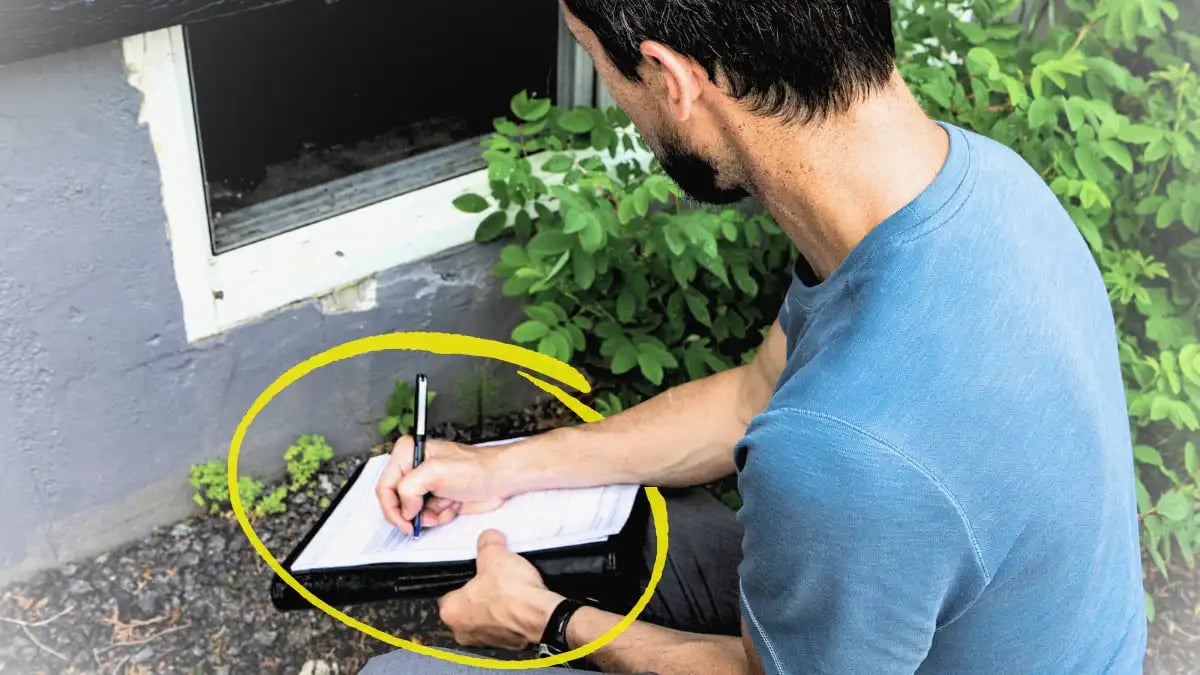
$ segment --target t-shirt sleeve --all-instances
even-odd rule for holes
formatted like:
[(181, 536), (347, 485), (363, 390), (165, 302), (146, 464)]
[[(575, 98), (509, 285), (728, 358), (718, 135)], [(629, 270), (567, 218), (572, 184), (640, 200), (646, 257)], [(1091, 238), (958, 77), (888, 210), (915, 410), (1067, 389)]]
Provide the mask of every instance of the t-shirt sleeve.
[(744, 622), (766, 673), (913, 673), (923, 661), (938, 627), (964, 611), (987, 583), (988, 575), (966, 517), (951, 495), (933, 475), (898, 450), (841, 420), (803, 411), (784, 409), (768, 411), (755, 418), (743, 442), (748, 458), (739, 478), (744, 504), (737, 517), (744, 527), (741, 602)]

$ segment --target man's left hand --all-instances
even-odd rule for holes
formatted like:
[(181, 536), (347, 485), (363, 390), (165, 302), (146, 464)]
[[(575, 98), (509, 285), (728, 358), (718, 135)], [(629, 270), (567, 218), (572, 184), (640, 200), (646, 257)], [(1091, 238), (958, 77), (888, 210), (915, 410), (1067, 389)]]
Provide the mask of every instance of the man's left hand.
[(535, 567), (523, 557), (508, 550), (505, 535), (495, 530), (482, 532), (478, 540), (477, 569), (476, 577), (459, 589), (448, 593), (439, 600), (440, 618), (453, 632), (456, 642), (467, 647), (492, 647), (521, 650), (539, 641), (551, 614), (563, 597), (547, 589)]

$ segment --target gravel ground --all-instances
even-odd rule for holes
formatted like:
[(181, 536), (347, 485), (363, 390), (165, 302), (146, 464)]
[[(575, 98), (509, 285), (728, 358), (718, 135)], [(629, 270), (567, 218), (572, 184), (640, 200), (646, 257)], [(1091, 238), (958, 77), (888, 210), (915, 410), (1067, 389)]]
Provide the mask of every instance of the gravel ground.
[[(356, 673), (371, 656), (393, 649), (316, 611), (277, 612), (266, 595), (273, 574), (251, 549), (233, 518), (200, 516), (161, 530), (115, 551), (41, 573), (31, 580), (0, 589), (0, 674), (102, 673), (106, 674), (195, 673), (230, 675), (249, 673), (324, 675)], [(1200, 673), (1200, 576), (1178, 568), (1167, 583), (1154, 572), (1150, 582), (1157, 602), (1157, 619), (1152, 626), (1146, 672), (1156, 674)], [(254, 526), (264, 542), (281, 560), (320, 515), (319, 501), (334, 493), (365, 456), (340, 458), (323, 469), (309, 491), (290, 498), (287, 513), (262, 519)], [(451, 636), (439, 623), (435, 601), (382, 603), (338, 608), (350, 615), (389, 633), (432, 646), (453, 647)], [(488, 424), (481, 437), (567, 424), (571, 417), (551, 402)], [(461, 440), (480, 438), (458, 428), (443, 425), (434, 436)], [(496, 652), (489, 655), (499, 658), (530, 657)]]

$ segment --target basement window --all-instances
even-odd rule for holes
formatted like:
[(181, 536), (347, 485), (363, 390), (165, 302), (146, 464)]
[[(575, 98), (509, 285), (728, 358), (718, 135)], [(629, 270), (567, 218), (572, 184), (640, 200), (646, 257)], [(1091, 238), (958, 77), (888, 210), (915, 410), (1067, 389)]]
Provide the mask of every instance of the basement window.
[(570, 58), (575, 53), (554, 2), (483, 2), (476, 0), (302, 0), (186, 26), (184, 34), (212, 250), (217, 255), (481, 169), (479, 140), (491, 132), (493, 118), (506, 113), (511, 96), (522, 90), (568, 104), (578, 88)]

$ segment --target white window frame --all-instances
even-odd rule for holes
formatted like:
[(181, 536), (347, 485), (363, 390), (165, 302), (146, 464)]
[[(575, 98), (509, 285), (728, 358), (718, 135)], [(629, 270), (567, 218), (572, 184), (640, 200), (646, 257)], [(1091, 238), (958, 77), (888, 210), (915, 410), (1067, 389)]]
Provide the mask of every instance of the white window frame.
[[(123, 53), (131, 84), (144, 94), (139, 123), (147, 124), (158, 161), (168, 237), (188, 342), (202, 341), (299, 303), (329, 295), (370, 279), (379, 272), (471, 242), (480, 217), (456, 211), (451, 202), (467, 192), (490, 193), (486, 170), (479, 170), (308, 225), (217, 255), (213, 254), (192, 87), (183, 26), (176, 26), (124, 39)], [(565, 85), (577, 104), (592, 104), (594, 69), (585, 51), (573, 42), (560, 19), (560, 65), (565, 49), (573, 66)], [(373, 286), (366, 307), (373, 305)]]

